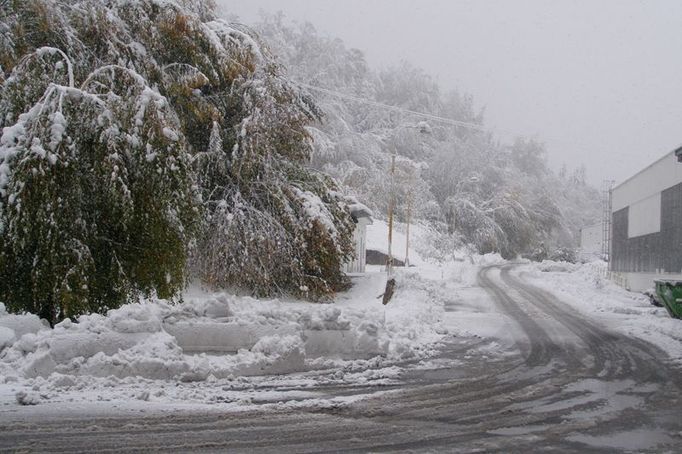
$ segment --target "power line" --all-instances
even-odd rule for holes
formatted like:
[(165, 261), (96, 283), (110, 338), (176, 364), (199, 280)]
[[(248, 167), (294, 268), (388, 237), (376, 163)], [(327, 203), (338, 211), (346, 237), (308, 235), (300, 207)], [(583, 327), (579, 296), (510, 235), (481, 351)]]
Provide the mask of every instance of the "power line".
[[(516, 137), (522, 135), (517, 132), (498, 128), (488, 128), (479, 124), (456, 120), (449, 118), (408, 109), (375, 101), (370, 99), (352, 95), (297, 81), (294, 82), (302, 87), (339, 98), (345, 99), (391, 111), (404, 113), (425, 119), (440, 122), (452, 126), (466, 128), (483, 132), (498, 133), (502, 133), (507, 134), (512, 137)], [(630, 153), (624, 153), (621, 151), (618, 155), (620, 159), (626, 158), (632, 162), (636, 159), (640, 160), (641, 156)], [(561, 139), (551, 138), (546, 138), (555, 143), (561, 143), (565, 146), (572, 146), (572, 143)]]
[(483, 131), (489, 131), (489, 129), (479, 124), (461, 121), (422, 112), (412, 110), (378, 102), (365, 98), (363, 98), (348, 94), (300, 82), (295, 82), (300, 86), (337, 97), (342, 98), (392, 111), (410, 114), (422, 118), (447, 124), (453, 126), (461, 127)]

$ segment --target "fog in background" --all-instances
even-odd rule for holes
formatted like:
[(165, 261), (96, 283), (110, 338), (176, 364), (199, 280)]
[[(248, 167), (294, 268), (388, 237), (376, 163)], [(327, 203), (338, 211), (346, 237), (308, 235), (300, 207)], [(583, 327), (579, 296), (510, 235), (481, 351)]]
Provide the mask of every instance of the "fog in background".
[(485, 107), (485, 123), (507, 142), (516, 134), (535, 137), (547, 144), (549, 162), (556, 170), (565, 162), (571, 167), (586, 163), (589, 181), (597, 186), (605, 179), (623, 180), (682, 143), (682, 32), (682, 1), (559, 1), (341, 0), (216, 0), (225, 14), (235, 14), (247, 25), (258, 20), (260, 10), (271, 12), (282, 11), (289, 20), (312, 22), (321, 33), (340, 38), (349, 46), (362, 50), (375, 70), (407, 59), (436, 78), (444, 89), (454, 88), (473, 95), (476, 106)]

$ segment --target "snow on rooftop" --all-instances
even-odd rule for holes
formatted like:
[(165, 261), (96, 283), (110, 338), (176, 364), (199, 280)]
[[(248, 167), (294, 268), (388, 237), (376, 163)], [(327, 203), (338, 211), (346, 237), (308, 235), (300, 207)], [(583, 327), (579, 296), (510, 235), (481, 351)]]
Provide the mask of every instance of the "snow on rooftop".
[(365, 205), (361, 203), (357, 202), (350, 205), (349, 206), (350, 211), (353, 218), (357, 220), (363, 218), (373, 218), (373, 212)]

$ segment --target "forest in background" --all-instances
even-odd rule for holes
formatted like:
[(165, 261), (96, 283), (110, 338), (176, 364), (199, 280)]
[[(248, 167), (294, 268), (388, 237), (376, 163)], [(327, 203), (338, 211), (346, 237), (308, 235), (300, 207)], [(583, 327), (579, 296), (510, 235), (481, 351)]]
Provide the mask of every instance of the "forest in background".
[[(288, 22), (282, 14), (264, 14), (254, 27), (286, 68), (290, 79), (307, 87), (325, 117), (310, 127), (314, 142), (312, 165), (337, 179), (345, 189), (372, 208), (377, 216), (384, 217), (391, 197), (390, 170), (392, 153), (397, 155), (395, 186), (397, 218), (404, 221), (410, 204), (413, 217), (426, 221), (442, 234), (443, 245), (470, 246), (479, 253), (499, 252), (507, 259), (523, 253), (539, 258), (547, 256), (570, 257), (570, 251), (578, 246), (580, 229), (601, 221), (601, 196), (596, 189), (587, 184), (584, 164), (571, 169), (564, 165), (557, 175), (547, 166), (545, 145), (538, 139), (519, 137), (511, 143), (504, 143), (486, 130), (483, 111), (465, 91), (444, 91), (430, 75), (406, 61), (380, 70), (370, 67), (361, 51), (346, 47), (343, 41), (318, 32), (313, 24)], [(429, 120), (406, 111), (420, 112), (480, 126), (471, 128)], [(372, 103), (399, 107), (401, 111), (387, 109)]]

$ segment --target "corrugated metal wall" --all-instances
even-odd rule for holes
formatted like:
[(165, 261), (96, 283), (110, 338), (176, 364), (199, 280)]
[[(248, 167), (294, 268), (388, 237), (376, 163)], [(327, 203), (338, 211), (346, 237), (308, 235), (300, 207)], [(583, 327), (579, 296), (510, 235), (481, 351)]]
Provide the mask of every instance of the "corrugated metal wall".
[(681, 183), (662, 192), (661, 209), (661, 240), (660, 249), (664, 258), (663, 267), (666, 272), (672, 272), (677, 273), (682, 272), (682, 183)]
[(661, 215), (660, 232), (628, 238), (628, 225), (629, 207), (623, 208), (613, 213), (611, 263), (611, 270), (619, 272), (667, 272), (678, 273), (682, 272), (682, 182), (661, 192)]

